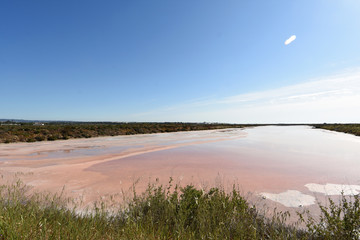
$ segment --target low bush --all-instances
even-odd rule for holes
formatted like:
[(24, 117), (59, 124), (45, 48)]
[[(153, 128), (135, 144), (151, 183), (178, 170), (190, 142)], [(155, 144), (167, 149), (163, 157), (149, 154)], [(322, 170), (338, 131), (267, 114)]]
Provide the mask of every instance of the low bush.
[(243, 127), (246, 125), (232, 124), (222, 124), (218, 123), (214, 124), (198, 123), (119, 123), (112, 123), (110, 122), (106, 123), (96, 122), (92, 123), (86, 122), (51, 122), (44, 125), (34, 125), (34, 123), (29, 123), (7, 124), (0, 125), (0, 143), (20, 142), (39, 141), (47, 140), (52, 141), (60, 139), (82, 138), (86, 138), (102, 136), (111, 136), (137, 134), (142, 134), (168, 132), (199, 130), (221, 129), (224, 128), (238, 128)]
[(316, 221), (310, 215), (306, 216), (299, 214), (301, 221), (306, 224), (305, 230), (292, 225), (287, 225), (286, 220), (289, 215), (288, 212), (274, 214), (273, 218), (267, 218), (260, 214), (256, 208), (248, 203), (235, 189), (230, 194), (219, 188), (212, 188), (207, 191), (197, 189), (191, 185), (182, 188), (170, 186), (166, 188), (162, 186), (149, 185), (147, 191), (139, 195), (134, 190), (132, 199), (126, 204), (118, 204), (118, 211), (110, 211), (103, 202), (97, 203), (91, 211), (80, 214), (79, 209), (67, 207), (71, 199), (64, 199), (61, 195), (39, 194), (30, 194), (26, 186), (19, 182), (13, 185), (0, 187), (0, 239), (162, 239), (359, 239), (360, 217), (358, 195), (352, 199), (342, 198), (339, 205), (330, 200), (329, 207), (320, 206), (321, 210), (321, 217)]

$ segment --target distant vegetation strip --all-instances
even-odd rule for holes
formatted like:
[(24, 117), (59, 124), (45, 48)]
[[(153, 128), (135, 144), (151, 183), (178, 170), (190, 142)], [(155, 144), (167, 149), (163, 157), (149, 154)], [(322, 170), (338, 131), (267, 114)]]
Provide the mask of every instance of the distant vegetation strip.
[(352, 134), (358, 136), (360, 136), (360, 124), (313, 124), (312, 126), (316, 128), (319, 128), (334, 131), (347, 133)]
[(0, 126), (0, 143), (26, 142), (47, 141), (62, 140), (78, 138), (87, 138), (103, 136), (109, 136), (126, 135), (139, 134), (158, 133), (184, 131), (205, 130), (232, 128), (239, 128), (251, 125), (208, 123), (120, 123), (98, 122), (94, 123), (82, 122), (51, 122), (45, 123), (33, 122), (8, 122), (2, 122)]
[[(274, 213), (273, 218), (267, 218), (258, 210), (244, 199), (235, 188), (231, 193), (226, 193), (223, 189), (213, 188), (209, 190), (200, 190), (190, 185), (183, 188), (167, 186), (160, 186), (150, 185), (146, 192), (140, 195), (133, 191), (133, 198), (126, 204), (98, 202), (89, 214), (80, 214), (76, 206), (70, 210), (66, 205), (74, 201), (70, 199), (66, 200), (60, 196), (39, 194), (29, 194), (27, 187), (19, 182), (14, 185), (8, 186), (0, 186), (0, 239), (128, 239), (305, 239), (340, 239), (347, 240), (360, 238), (360, 203), (358, 194), (350, 199), (342, 197), (337, 204), (330, 199), (327, 206), (320, 206), (321, 214), (319, 220), (315, 220), (309, 213), (299, 213), (299, 223), (290, 226), (286, 222), (291, 213), (287, 212)], [(302, 228), (298, 224), (303, 224)]]

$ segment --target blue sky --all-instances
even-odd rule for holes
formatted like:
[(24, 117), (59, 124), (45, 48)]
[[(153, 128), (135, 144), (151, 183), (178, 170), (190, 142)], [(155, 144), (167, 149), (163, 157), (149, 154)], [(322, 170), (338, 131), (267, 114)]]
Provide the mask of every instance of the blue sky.
[[(360, 2), (356, 0), (242, 1), (88, 1), (9, 1), (0, 2), (0, 118), (64, 120), (111, 121), (167, 121), (263, 123), (294, 122), (360, 122)], [(285, 46), (284, 41), (294, 34), (297, 39)]]

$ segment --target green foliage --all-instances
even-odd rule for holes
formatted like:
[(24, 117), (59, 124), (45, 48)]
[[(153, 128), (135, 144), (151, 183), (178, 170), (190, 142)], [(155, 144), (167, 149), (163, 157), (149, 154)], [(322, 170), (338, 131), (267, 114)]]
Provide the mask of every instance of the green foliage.
[(306, 221), (304, 219), (302, 215), (300, 214), (301, 219), (305, 222), (309, 233), (316, 239), (341, 239), (345, 240), (358, 239), (360, 238), (360, 202), (359, 195), (354, 195), (356, 196), (350, 198), (350, 200), (346, 198), (343, 194), (339, 204), (337, 204), (331, 199), (329, 199), (329, 206), (327, 207), (320, 205), (321, 213), (319, 221), (315, 221), (308, 213), (308, 217)]
[(321, 212), (320, 220), (315, 220), (309, 214), (306, 218), (299, 213), (300, 219), (306, 225), (306, 229), (302, 230), (293, 226), (286, 225), (286, 219), (291, 215), (287, 212), (274, 213), (273, 217), (269, 219), (259, 213), (254, 206), (250, 206), (244, 198), (234, 189), (230, 194), (219, 188), (212, 188), (208, 191), (200, 190), (191, 185), (182, 188), (169, 186), (165, 188), (161, 186), (150, 185), (144, 194), (139, 195), (134, 191), (132, 199), (125, 205), (119, 205), (119, 210), (114, 212), (107, 209), (104, 203), (98, 203), (90, 212), (80, 214), (77, 208), (68, 208), (70, 199), (64, 199), (61, 195), (39, 194), (29, 194), (28, 188), (19, 182), (13, 185), (0, 187), (0, 239), (162, 239), (346, 239), (359, 239), (360, 221), (360, 210), (359, 195), (350, 199), (342, 196), (339, 205), (329, 199), (329, 207), (320, 206)]
[(44, 140), (52, 141), (60, 139), (63, 140), (74, 138), (86, 138), (102, 136), (110, 136), (123, 135), (155, 133), (170, 132), (183, 131), (206, 130), (227, 128), (244, 127), (244, 125), (232, 124), (216, 124), (194, 123), (86, 123), (78, 122), (64, 123), (53, 122), (42, 125), (35, 125), (32, 123), (24, 123), (15, 125), (5, 124), (0, 126), (0, 143), (23, 142), (46, 141)]
[(19, 182), (14, 185), (1, 187), (0, 208), (0, 239), (112, 239), (106, 235), (118, 236), (119, 230), (116, 219), (108, 218), (103, 209), (99, 209), (96, 213), (83, 216), (78, 215), (74, 209), (68, 209), (66, 206), (67, 201), (60, 196), (39, 194), (28, 195), (26, 187)]
[(250, 207), (246, 201), (235, 190), (229, 194), (220, 189), (214, 188), (208, 191), (199, 190), (190, 185), (179, 189), (176, 185), (173, 190), (171, 185), (167, 188), (150, 185), (145, 193), (138, 196), (134, 190), (134, 198), (125, 206), (119, 206), (119, 211), (110, 213), (102, 203), (95, 206), (91, 213), (78, 215), (76, 208), (70, 209), (66, 207), (69, 200), (65, 200), (60, 196), (37, 194), (29, 195), (27, 189), (24, 185), (18, 183), (12, 186), (3, 186), (0, 191), (0, 239), (291, 239), (301, 232), (280, 222), (276, 219), (269, 220), (259, 215), (254, 207)]
[(318, 128), (334, 131), (342, 132), (352, 134), (358, 136), (360, 136), (360, 124), (314, 124), (313, 127)]

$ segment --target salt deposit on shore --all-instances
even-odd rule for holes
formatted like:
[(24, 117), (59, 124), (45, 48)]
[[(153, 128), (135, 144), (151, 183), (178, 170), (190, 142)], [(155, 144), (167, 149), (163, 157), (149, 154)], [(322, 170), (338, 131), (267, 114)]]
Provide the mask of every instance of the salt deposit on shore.
[(336, 184), (332, 184), (328, 183), (324, 185), (320, 184), (312, 183), (310, 183), (305, 185), (310, 191), (315, 192), (321, 193), (327, 195), (342, 195), (340, 194), (349, 195), (356, 195), (360, 193), (360, 185), (352, 185)]
[(261, 193), (261, 196), (265, 197), (265, 198), (282, 204), (287, 207), (299, 207), (308, 206), (314, 204), (315, 204), (315, 197), (314, 197), (310, 195), (304, 194), (299, 191), (295, 190), (288, 190), (288, 191), (277, 194), (271, 193)]

